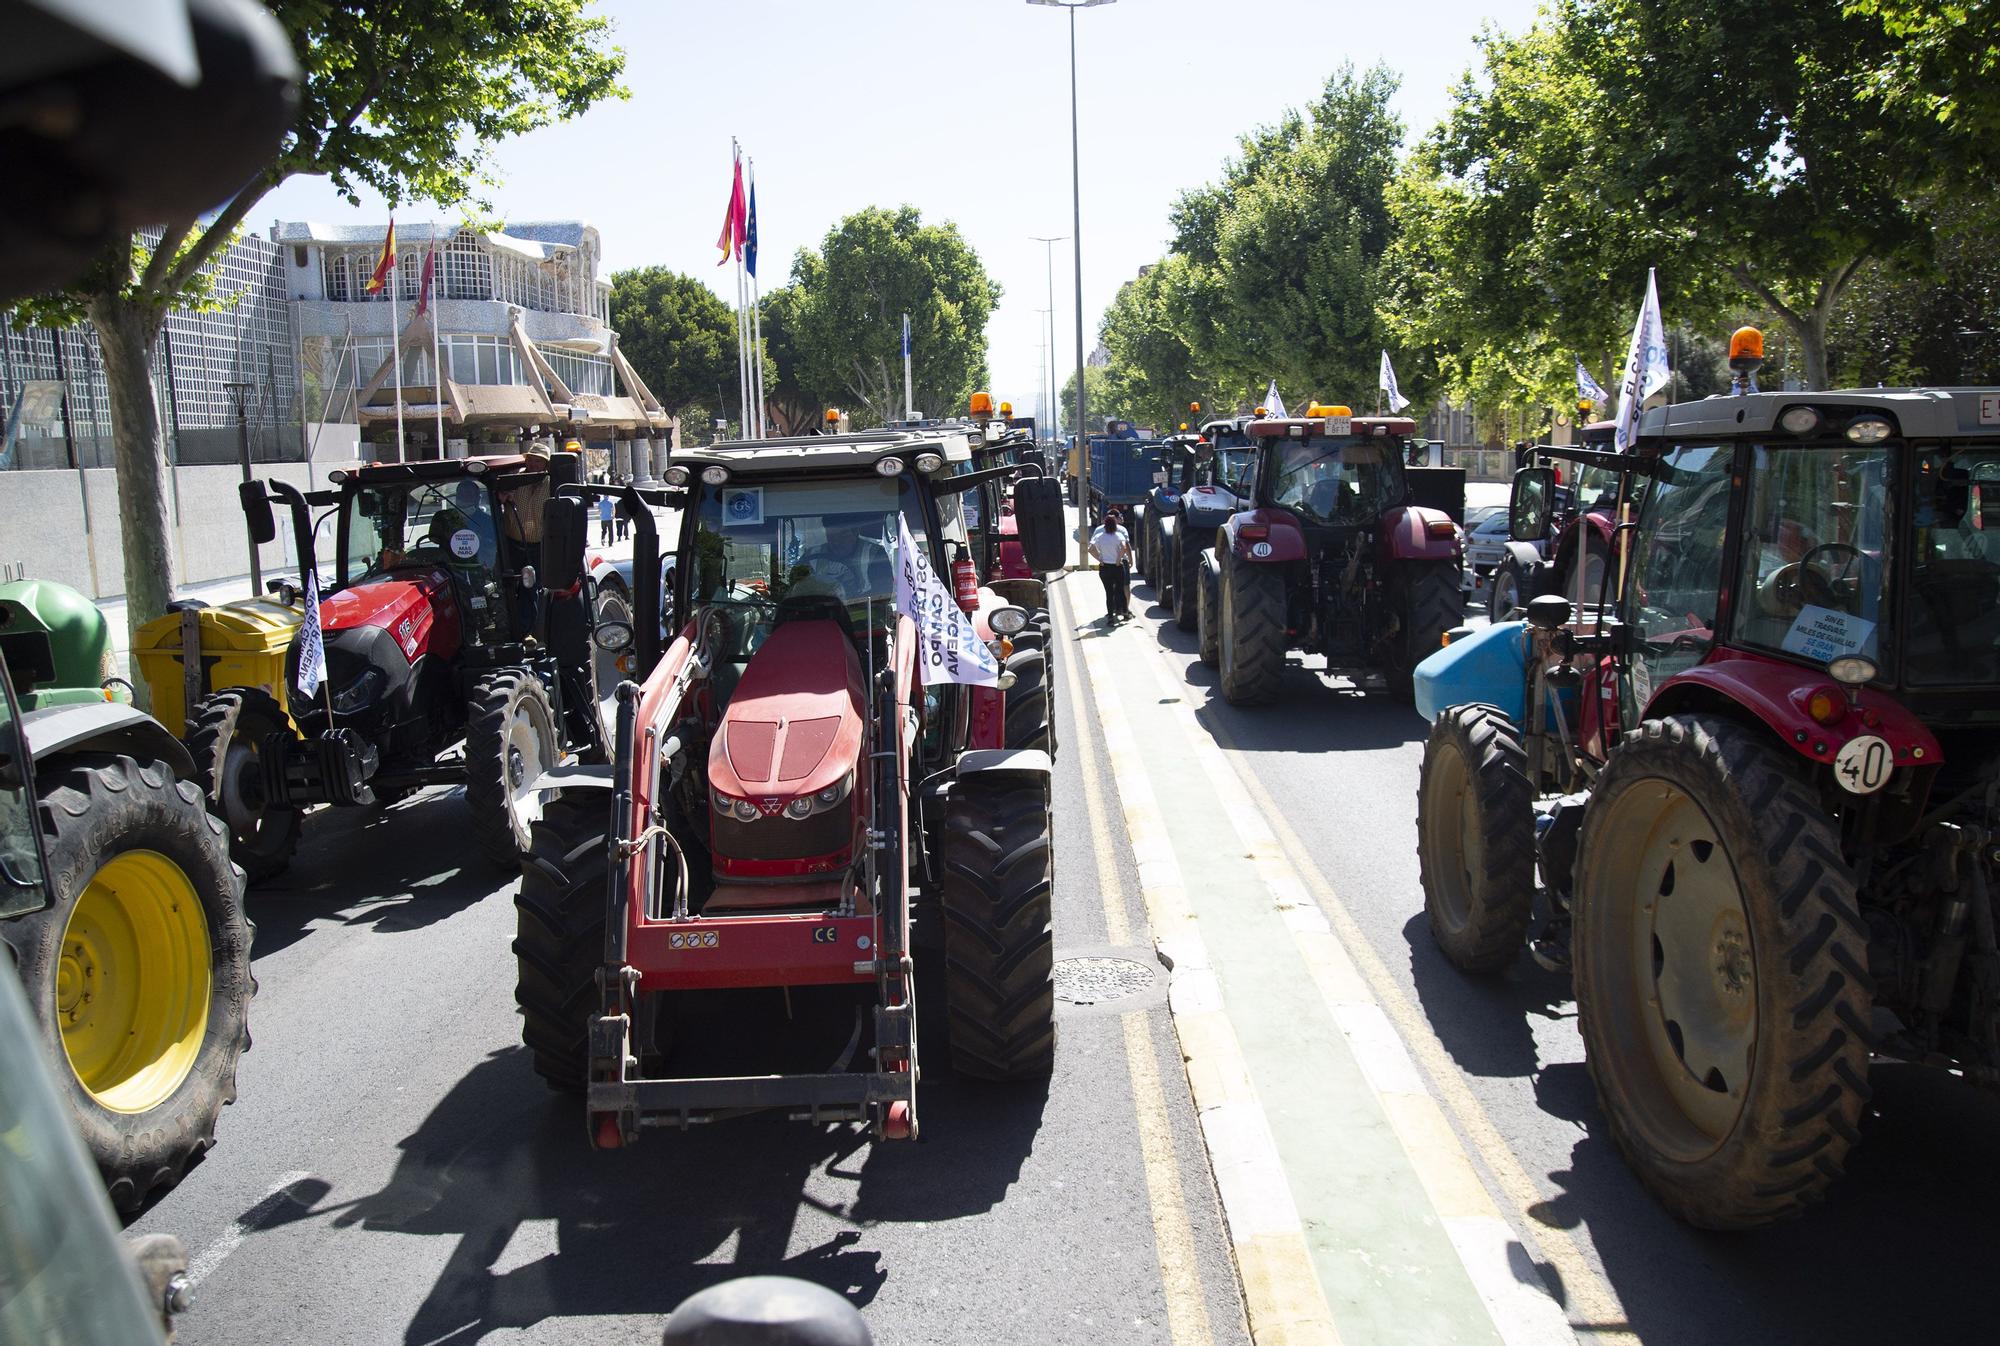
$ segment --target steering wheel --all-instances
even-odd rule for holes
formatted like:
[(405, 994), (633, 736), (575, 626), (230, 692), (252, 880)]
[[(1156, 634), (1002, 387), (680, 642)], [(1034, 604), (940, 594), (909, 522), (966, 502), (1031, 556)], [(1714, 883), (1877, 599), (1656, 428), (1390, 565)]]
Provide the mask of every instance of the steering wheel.
[[(1854, 595), (1844, 592), (1855, 577), (1855, 567), (1868, 561), (1865, 554), (1852, 545), (1841, 542), (1828, 542), (1814, 546), (1799, 561), (1798, 584), (1807, 601), (1822, 607), (1852, 610), (1849, 605)], [(1815, 559), (1823, 555), (1841, 558), (1823, 565), (1815, 565)]]
[(863, 589), (861, 577), (853, 567), (838, 558), (822, 553), (807, 559), (804, 564), (810, 567), (811, 574), (801, 577), (792, 587), (792, 592), (799, 592), (801, 586), (812, 585), (805, 593), (832, 596), (861, 593)]

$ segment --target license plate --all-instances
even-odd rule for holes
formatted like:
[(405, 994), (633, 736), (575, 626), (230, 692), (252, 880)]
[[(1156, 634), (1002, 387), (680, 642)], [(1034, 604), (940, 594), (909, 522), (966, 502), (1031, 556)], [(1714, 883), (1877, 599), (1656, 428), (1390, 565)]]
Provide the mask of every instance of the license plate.
[(1980, 425), (2000, 425), (2000, 395), (1983, 395), (1980, 399)]

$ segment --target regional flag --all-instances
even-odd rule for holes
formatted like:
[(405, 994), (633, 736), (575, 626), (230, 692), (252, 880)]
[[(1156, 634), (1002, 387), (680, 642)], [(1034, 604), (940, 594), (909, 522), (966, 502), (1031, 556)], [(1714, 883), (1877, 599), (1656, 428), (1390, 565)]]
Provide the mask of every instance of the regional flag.
[(367, 293), (374, 294), (382, 291), (393, 273), (395, 265), (395, 234), (393, 217), (391, 217), (382, 252), (372, 276), (365, 287)]
[(426, 312), (432, 293), (435, 273), (436, 253), (435, 240), (426, 254), (421, 274), (420, 291), (415, 311), (419, 316)]
[(758, 244), (756, 198), (753, 168), (750, 180), (747, 211), (747, 218), (743, 251), (745, 267), (750, 277), (754, 280), (756, 275)]
[(716, 244), (723, 253), (718, 266), (738, 255), (747, 239), (745, 195), (741, 161), (739, 156), (735, 163), (732, 188), (727, 205), (724, 224)]

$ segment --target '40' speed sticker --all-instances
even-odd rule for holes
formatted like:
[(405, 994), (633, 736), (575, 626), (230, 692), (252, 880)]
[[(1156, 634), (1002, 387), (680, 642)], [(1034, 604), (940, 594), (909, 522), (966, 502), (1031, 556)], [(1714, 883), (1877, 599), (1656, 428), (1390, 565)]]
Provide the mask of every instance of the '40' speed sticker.
[(1839, 751), (1834, 762), (1834, 774), (1842, 787), (1852, 793), (1867, 794), (1877, 791), (1888, 781), (1893, 765), (1893, 753), (1887, 741), (1877, 735), (1863, 735), (1848, 741)]

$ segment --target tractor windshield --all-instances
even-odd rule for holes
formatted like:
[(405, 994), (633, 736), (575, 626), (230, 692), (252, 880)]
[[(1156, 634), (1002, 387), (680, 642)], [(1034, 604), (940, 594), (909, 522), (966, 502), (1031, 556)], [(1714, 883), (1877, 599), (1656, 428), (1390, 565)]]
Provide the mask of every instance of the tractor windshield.
[(498, 537), (490, 494), (484, 481), (469, 476), (454, 481), (365, 485), (347, 494), (343, 507), (340, 583), (346, 585), (368, 580), (405, 566), (435, 564), (461, 571), (493, 571), (498, 561)]
[(908, 472), (889, 478), (877, 476), (745, 484), (702, 485), (695, 506), (693, 602), (774, 611), (786, 598), (834, 598), (860, 616), (873, 601), (878, 617), (893, 597), (899, 513), (910, 517), (912, 534), (922, 539), (927, 533), (915, 483)]
[(1860, 448), (1845, 442), (1835, 445), (1755, 446), (1752, 451), (1749, 503), (1744, 525), (1743, 573), (1736, 634), (1744, 643), (1822, 663), (1853, 654), (1883, 664), (1878, 632), (1887, 614), (1885, 577), (1890, 560), (1891, 481), (1897, 451), (1887, 444)]
[(2000, 444), (1964, 448), (1928, 448), (1916, 454), (1907, 614), (1903, 654), (1905, 680), (1912, 685), (1991, 685), (2000, 682)]
[(1201, 475), (1202, 482), (1227, 487), (1242, 479), (1255, 456), (1255, 451), (1248, 447), (1223, 449), (1216, 452), (1210, 465)]
[(1277, 452), (1271, 488), (1272, 503), (1295, 510), (1311, 522), (1358, 524), (1373, 522), (1384, 510), (1403, 503), (1406, 493), (1402, 465), (1402, 442), (1385, 438), (1332, 437), (1318, 435), (1283, 441)]

